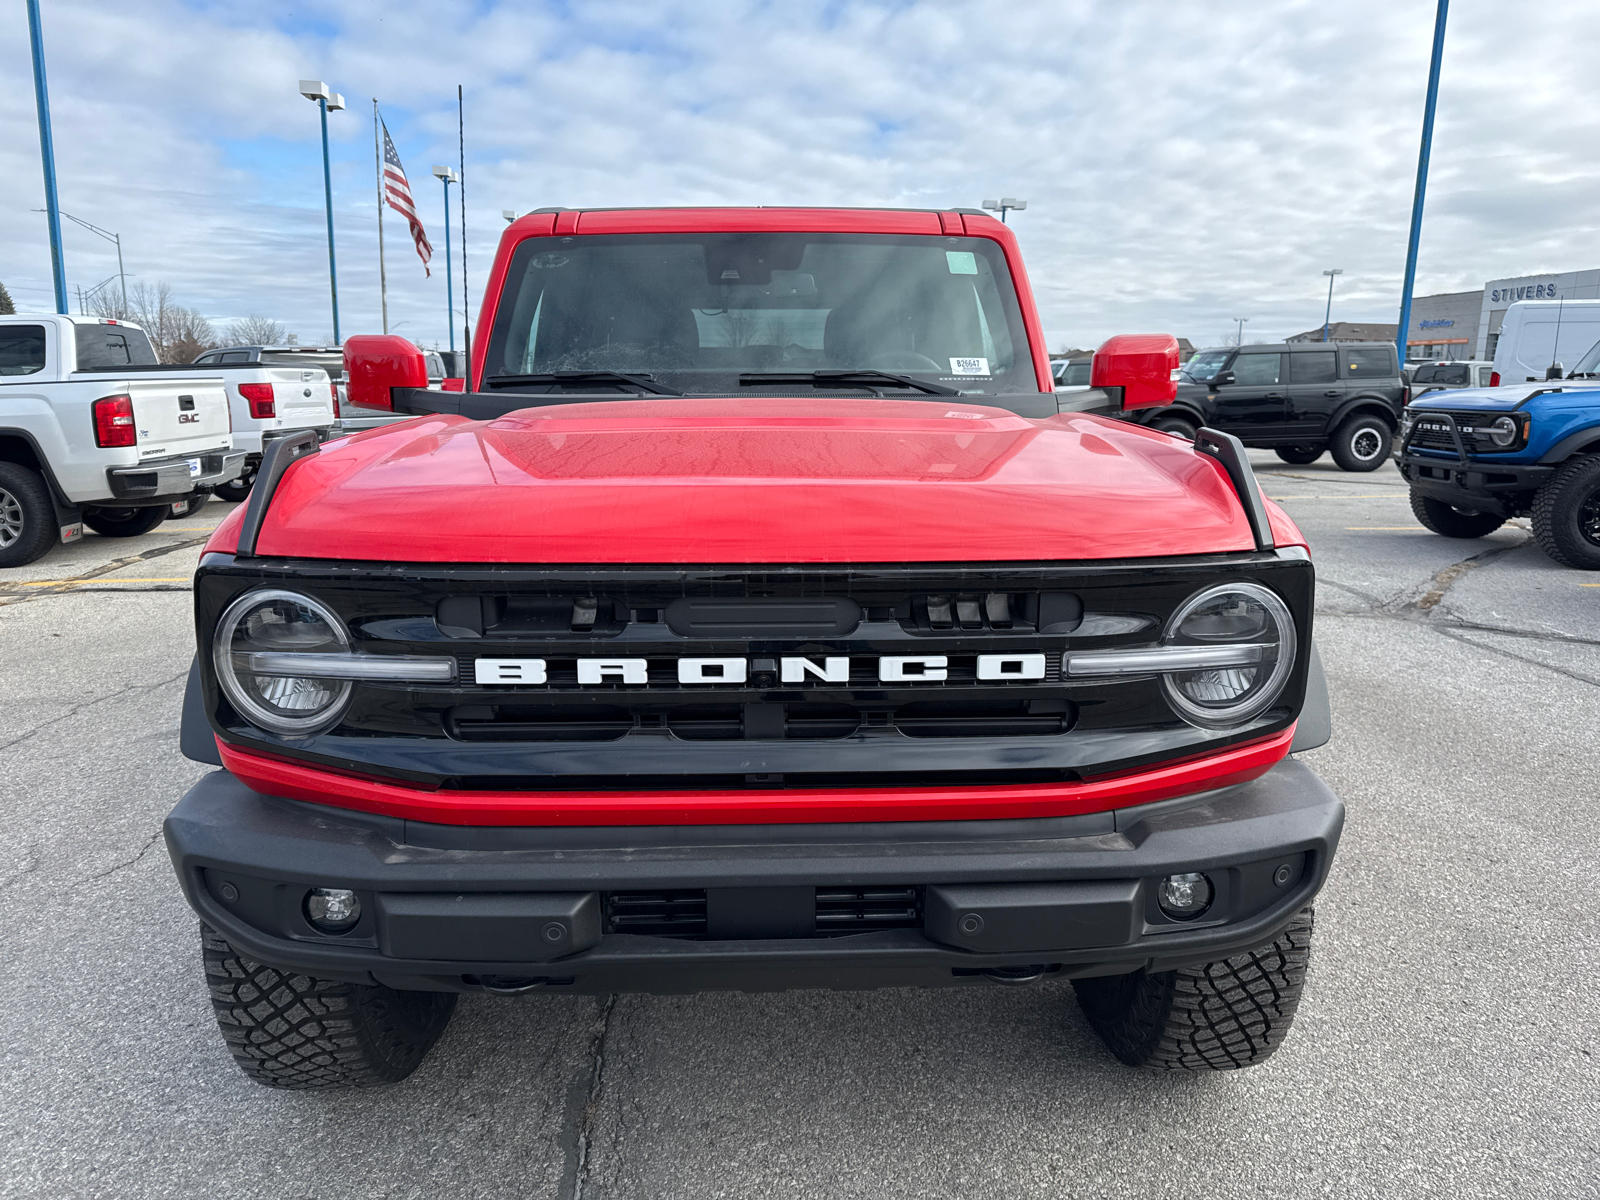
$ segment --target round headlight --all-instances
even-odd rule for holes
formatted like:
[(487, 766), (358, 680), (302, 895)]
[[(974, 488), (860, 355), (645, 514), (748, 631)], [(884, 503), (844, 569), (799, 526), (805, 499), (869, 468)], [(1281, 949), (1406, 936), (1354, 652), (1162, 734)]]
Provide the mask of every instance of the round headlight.
[(1517, 423), (1514, 418), (1507, 416), (1501, 416), (1487, 426), (1486, 430), (1491, 441), (1497, 446), (1506, 447), (1511, 445), (1516, 441), (1519, 431)]
[(251, 669), (251, 655), (270, 652), (345, 653), (351, 644), (341, 620), (319, 602), (294, 592), (270, 589), (248, 592), (227, 609), (217, 627), (213, 642), (213, 660), (221, 689), (240, 715), (267, 731), (287, 735), (305, 735), (333, 725), (351, 693), (350, 681), (260, 673)]
[(1294, 622), (1284, 602), (1271, 590), (1249, 582), (1210, 587), (1189, 598), (1170, 619), (1164, 641), (1165, 646), (1249, 646), (1256, 657), (1246, 665), (1208, 668), (1164, 674), (1163, 684), (1170, 704), (1185, 720), (1205, 728), (1237, 725), (1263, 712), (1281, 692), (1292, 670), (1296, 651)]

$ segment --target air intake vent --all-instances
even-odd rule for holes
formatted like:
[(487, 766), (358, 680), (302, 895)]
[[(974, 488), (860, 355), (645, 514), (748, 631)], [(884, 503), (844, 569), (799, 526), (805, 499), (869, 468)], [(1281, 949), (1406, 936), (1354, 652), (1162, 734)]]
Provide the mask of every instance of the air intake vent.
[(611, 892), (605, 895), (607, 930), (612, 933), (687, 938), (702, 938), (706, 935), (707, 921), (706, 895), (703, 890)]
[(816, 895), (816, 928), (820, 935), (829, 936), (921, 927), (921, 887), (853, 889), (818, 888)]

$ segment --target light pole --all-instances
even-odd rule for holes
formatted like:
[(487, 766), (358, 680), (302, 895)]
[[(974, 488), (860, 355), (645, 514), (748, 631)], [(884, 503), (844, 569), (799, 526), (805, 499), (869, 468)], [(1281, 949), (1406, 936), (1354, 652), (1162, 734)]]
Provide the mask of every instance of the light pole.
[(343, 95), (330, 92), (325, 82), (312, 80), (300, 80), (298, 89), (302, 95), (319, 103), (323, 157), (333, 331), (335, 345), (341, 344), (338, 309), (330, 159), (327, 126), (327, 113), (344, 109)]
[(1021, 211), (1027, 209), (1027, 201), (1009, 197), (1004, 197), (999, 200), (984, 200), (981, 205), (984, 209), (999, 212), (1002, 223), (1006, 223), (1006, 215), (1008, 211)]
[(1327, 308), (1325, 316), (1323, 343), (1329, 342), (1329, 327), (1331, 315), (1331, 300), (1334, 284), (1334, 277), (1343, 273), (1342, 269), (1323, 270), (1323, 274), (1329, 278)]
[(54, 291), (58, 314), (68, 314), (69, 310), (64, 264), (52, 136), (42, 38), (41, 17), (37, 0), (27, 0), (32, 58), (36, 92), (36, 102), (46, 199), (47, 222), (51, 248)]
[(1242, 325), (1247, 322), (1251, 318), (1233, 318), (1236, 322), (1238, 329), (1236, 340), (1236, 345), (1242, 347)]
[[(112, 233), (73, 215), (60, 210), (59, 215), (72, 221), (106, 239), (114, 242), (117, 249), (119, 268), (117, 275), (121, 282), (121, 293), (123, 310), (126, 315), (127, 305), (126, 279), (120, 242), (120, 235)], [(95, 291), (104, 286), (103, 282), (90, 292)]]
[(1397, 335), (1399, 360), (1403, 367), (1407, 357), (1409, 326), (1426, 186), (1449, 0), (1438, 0), (1434, 35), (1410, 228)]
[(454, 328), (453, 292), (451, 257), (451, 242), (449, 208), (449, 187), (452, 182), (459, 182), (459, 176), (455, 170), (446, 165), (434, 165), (431, 172), (442, 181), (444, 194), (444, 224), (446, 235), (446, 259), (447, 305), (449, 316), (449, 348), (453, 355), (455, 349)]

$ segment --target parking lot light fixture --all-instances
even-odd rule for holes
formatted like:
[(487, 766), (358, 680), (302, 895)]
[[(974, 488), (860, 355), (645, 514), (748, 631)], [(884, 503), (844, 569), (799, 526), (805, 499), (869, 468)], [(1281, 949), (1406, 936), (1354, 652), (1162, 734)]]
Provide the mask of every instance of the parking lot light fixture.
[(302, 95), (318, 104), (321, 125), (330, 280), (334, 345), (341, 345), (337, 295), (336, 264), (331, 187), (331, 172), (327, 126), (327, 113), (344, 109), (343, 95), (331, 92), (324, 81), (300, 80), (298, 89)]
[(1323, 274), (1329, 278), (1327, 308), (1325, 316), (1323, 343), (1329, 342), (1329, 327), (1331, 315), (1331, 300), (1335, 277), (1343, 273), (1342, 269), (1323, 270)]
[(984, 200), (981, 205), (984, 209), (999, 212), (1002, 223), (1006, 223), (1006, 215), (1008, 211), (1021, 211), (1027, 209), (1027, 201), (1011, 197), (1003, 197), (998, 200)]
[(449, 206), (449, 185), (454, 182), (459, 182), (460, 177), (455, 170), (446, 165), (434, 165), (431, 172), (442, 181), (444, 193), (444, 217), (446, 252), (447, 308), (449, 319), (449, 349), (453, 354), (455, 350), (452, 271), (451, 262), (451, 240)]
[(1236, 345), (1242, 347), (1242, 327), (1244, 323), (1247, 323), (1250, 318), (1232, 318), (1235, 320), (1237, 327)]

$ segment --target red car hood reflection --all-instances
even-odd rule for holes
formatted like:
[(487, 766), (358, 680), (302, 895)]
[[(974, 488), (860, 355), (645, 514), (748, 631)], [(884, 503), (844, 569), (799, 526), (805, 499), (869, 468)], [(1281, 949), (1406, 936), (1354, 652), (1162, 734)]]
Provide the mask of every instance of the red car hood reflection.
[[(486, 422), (431, 416), (339, 440), (289, 468), (272, 503), (257, 544), (261, 555), (327, 559), (478, 563), (850, 563), (1101, 559), (1251, 550), (1251, 530), (1222, 468), (1184, 443), (1130, 424), (1078, 414), (1034, 421), (958, 399), (929, 401), (741, 398), (636, 400), (533, 408)], [(232, 550), (242, 509), (225, 520), (207, 549)], [(1280, 542), (1301, 540), (1287, 519), (1274, 512)]]

